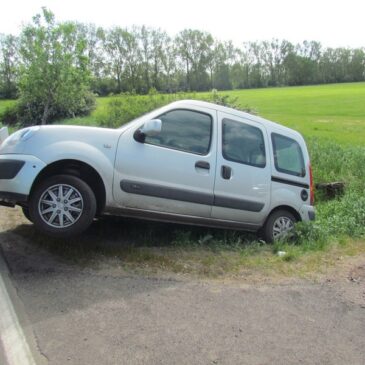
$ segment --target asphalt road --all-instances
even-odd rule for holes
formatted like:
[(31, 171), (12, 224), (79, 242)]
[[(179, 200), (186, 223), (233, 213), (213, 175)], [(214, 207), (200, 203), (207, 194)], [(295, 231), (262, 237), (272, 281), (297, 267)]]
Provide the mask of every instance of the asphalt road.
[[(330, 279), (317, 283), (297, 281), (289, 284), (253, 285), (249, 283), (204, 281), (127, 275), (122, 271), (87, 268), (65, 262), (49, 253), (36, 248), (7, 225), (0, 229), (0, 246), (10, 269), (11, 281), (17, 292), (23, 325), (33, 338), (30, 342), (35, 344), (34, 349), (46, 364), (100, 365), (105, 364), (261, 364), (342, 364), (365, 365), (365, 301), (361, 294), (365, 291), (365, 277), (359, 267), (359, 277), (353, 281), (347, 280), (337, 284)], [(4, 211), (0, 208), (0, 227), (2, 217), (5, 222)], [(354, 286), (356, 296), (346, 286)]]

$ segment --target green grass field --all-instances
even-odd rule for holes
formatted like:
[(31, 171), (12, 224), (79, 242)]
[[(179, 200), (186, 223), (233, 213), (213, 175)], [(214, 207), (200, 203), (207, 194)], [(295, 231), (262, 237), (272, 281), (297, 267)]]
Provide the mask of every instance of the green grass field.
[[(310, 86), (228, 91), (220, 93), (236, 98), (241, 107), (249, 107), (255, 110), (259, 115), (300, 131), (306, 138), (313, 137), (335, 141), (344, 145), (365, 145), (365, 83), (349, 83), (347, 84), (338, 84)], [(61, 122), (69, 124), (97, 125), (107, 112), (107, 106), (110, 101), (118, 99), (117, 95), (112, 97), (102, 97), (97, 99), (96, 108), (89, 117), (70, 119)], [(0, 100), (0, 115), (9, 107), (14, 104), (14, 101), (6, 100)], [(209, 93), (198, 93), (194, 94), (186, 94), (186, 98), (196, 98), (205, 97)], [(146, 98), (146, 96), (137, 96), (136, 98)]]
[(341, 84), (263, 89), (233, 91), (228, 93), (237, 98), (241, 105), (246, 105), (258, 111), (259, 115), (300, 131), (306, 137), (319, 137), (345, 144), (365, 145), (365, 83), (352, 83), (348, 84)]
[[(238, 103), (241, 107), (248, 107), (254, 110), (261, 116), (297, 130), (307, 137), (315, 137), (337, 142), (344, 145), (365, 145), (365, 83), (350, 83), (346, 84), (338, 84), (310, 86), (228, 91), (219, 93), (236, 98)], [(111, 100), (119, 98), (115, 97), (98, 97), (96, 108), (89, 117), (71, 119), (64, 122), (68, 123), (96, 125), (106, 112), (107, 105)], [(186, 94), (186, 98), (196, 98), (205, 97), (209, 93), (198, 93), (194, 94)], [(142, 96), (136, 98), (147, 98)]]

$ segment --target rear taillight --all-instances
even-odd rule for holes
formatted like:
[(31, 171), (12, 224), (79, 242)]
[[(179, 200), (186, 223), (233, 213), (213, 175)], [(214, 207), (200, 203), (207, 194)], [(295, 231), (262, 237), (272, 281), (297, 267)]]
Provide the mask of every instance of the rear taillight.
[(310, 205), (314, 206), (314, 188), (313, 177), (311, 165), (309, 162), (309, 167), (310, 183)]

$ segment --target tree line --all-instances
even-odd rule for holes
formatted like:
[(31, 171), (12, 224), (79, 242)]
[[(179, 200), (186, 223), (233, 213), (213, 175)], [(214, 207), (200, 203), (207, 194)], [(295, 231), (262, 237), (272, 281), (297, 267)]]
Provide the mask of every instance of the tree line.
[[(87, 113), (92, 103), (92, 94), (105, 95), (125, 92), (141, 94), (147, 94), (151, 89), (166, 93), (185, 91), (228, 90), (235, 89), (361, 81), (365, 81), (365, 48), (329, 48), (316, 41), (305, 41), (299, 44), (294, 44), (286, 40), (273, 39), (268, 41), (247, 42), (238, 47), (231, 41), (220, 41), (207, 32), (190, 29), (183, 30), (173, 37), (163, 30), (139, 26), (129, 28), (117, 26), (107, 29), (93, 25), (74, 22), (56, 22), (53, 12), (43, 8), (42, 13), (35, 16), (30, 24), (24, 26), (19, 36), (0, 35), (0, 98), (22, 98), (21, 114), (36, 114), (38, 118), (41, 112), (43, 120)], [(52, 106), (56, 101), (62, 108)]]
[[(318, 41), (305, 41), (300, 44), (293, 44), (289, 41), (274, 39), (266, 41), (244, 43), (238, 48), (230, 41), (219, 41), (209, 33), (199, 30), (185, 29), (173, 37), (162, 30), (149, 28), (144, 26), (128, 28), (116, 26), (110, 29), (78, 23), (63, 22), (62, 26), (66, 29), (72, 24), (72, 35), (59, 40), (69, 44), (59, 45), (72, 48), (71, 42), (83, 43), (82, 55), (85, 59), (85, 65), (90, 71), (90, 84), (92, 91), (100, 95), (124, 92), (146, 93), (152, 88), (162, 92), (191, 91), (200, 91), (214, 89), (224, 90), (289, 85), (298, 85), (345, 82), (363, 81), (365, 76), (365, 48), (333, 48), (323, 47)], [(29, 48), (30, 40), (25, 28), (20, 36), (4, 35), (0, 36), (0, 98), (16, 98), (19, 87), (19, 74), (28, 61), (23, 48)]]

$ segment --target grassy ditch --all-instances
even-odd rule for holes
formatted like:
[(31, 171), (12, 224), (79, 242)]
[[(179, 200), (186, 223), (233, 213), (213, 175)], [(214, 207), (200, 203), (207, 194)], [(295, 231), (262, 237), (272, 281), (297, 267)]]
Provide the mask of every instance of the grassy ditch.
[[(256, 240), (254, 236), (238, 232), (199, 228), (113, 218), (107, 218), (94, 223), (88, 232), (79, 237), (67, 241), (47, 238), (38, 234), (30, 224), (18, 225), (10, 231), (15, 234), (37, 250), (43, 249), (69, 264), (83, 267), (106, 268), (112, 271), (116, 269), (129, 273), (157, 274), (168, 273), (204, 278), (245, 278), (251, 280), (279, 279), (292, 277), (311, 278), (325, 272), (346, 258), (365, 253), (365, 245), (364, 241), (345, 238), (328, 241), (326, 245), (284, 244), (268, 245)], [(282, 257), (277, 255), (277, 251), (286, 249), (286, 255)]]

